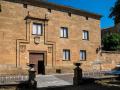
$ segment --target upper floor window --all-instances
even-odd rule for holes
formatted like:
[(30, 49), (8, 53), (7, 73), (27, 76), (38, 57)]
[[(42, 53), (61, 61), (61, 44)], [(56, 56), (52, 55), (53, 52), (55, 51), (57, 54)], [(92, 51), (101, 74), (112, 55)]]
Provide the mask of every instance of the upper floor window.
[(68, 38), (68, 28), (65, 27), (61, 27), (60, 32), (60, 37), (64, 38)]
[(42, 29), (42, 24), (38, 24), (34, 23), (33, 26), (32, 34), (35, 35), (42, 35), (43, 30)]
[(64, 49), (63, 52), (63, 60), (70, 60), (70, 50)]
[(80, 60), (86, 60), (86, 50), (80, 50)]
[(83, 33), (83, 40), (89, 40), (89, 32), (84, 30)]

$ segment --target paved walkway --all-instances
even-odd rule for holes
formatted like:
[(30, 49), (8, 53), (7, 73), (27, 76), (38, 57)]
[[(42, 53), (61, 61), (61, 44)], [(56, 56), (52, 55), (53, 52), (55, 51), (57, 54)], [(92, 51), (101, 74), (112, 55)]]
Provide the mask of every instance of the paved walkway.
[[(37, 87), (39, 88), (43, 87), (60, 86), (73, 85), (73, 73), (68, 73), (70, 74), (61, 74), (47, 75), (37, 75), (36, 79), (37, 83)], [(104, 79), (109, 78), (107, 79), (111, 78), (115, 78), (111, 76), (104, 76), (100, 73), (96, 72), (98, 73), (84, 73), (83, 76), (84, 78), (88, 77), (86, 78), (92, 78), (100, 80), (98, 79), (103, 79), (106, 78)]]
[(73, 85), (73, 74), (60, 74), (56, 75), (39, 75), (36, 77), (37, 85), (38, 88), (45, 87), (58, 86), (72, 85)]

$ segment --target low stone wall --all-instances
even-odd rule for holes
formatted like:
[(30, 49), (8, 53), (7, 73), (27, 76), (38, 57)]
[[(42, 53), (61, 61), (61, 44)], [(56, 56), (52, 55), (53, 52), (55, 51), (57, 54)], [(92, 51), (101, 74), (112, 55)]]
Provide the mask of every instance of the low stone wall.
[(102, 62), (98, 63), (101, 65), (101, 69), (104, 70), (110, 70), (116, 66), (116, 65), (120, 64), (120, 52), (116, 51), (102, 51), (100, 55), (99, 56), (99, 60)]
[(13, 67), (9, 68), (0, 68), (0, 75), (8, 74), (8, 75), (13, 74), (17, 75), (16, 74), (18, 75), (19, 74), (24, 74), (22, 75), (28, 74), (28, 69), (16, 68), (11, 68)]

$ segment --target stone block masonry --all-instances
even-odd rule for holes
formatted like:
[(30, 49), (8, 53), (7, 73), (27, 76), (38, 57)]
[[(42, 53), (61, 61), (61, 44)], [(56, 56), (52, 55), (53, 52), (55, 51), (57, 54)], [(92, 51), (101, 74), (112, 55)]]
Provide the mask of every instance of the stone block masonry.
[[(100, 15), (95, 14), (68, 7), (58, 5), (46, 2), (41, 2), (37, 0), (2, 0), (0, 3), (1, 8), (0, 15), (0, 66), (2, 70), (9, 68), (9, 70), (16, 69), (28, 70), (28, 66), (27, 65), (31, 63), (36, 65), (36, 69), (38, 75), (43, 73), (48, 74), (56, 73), (56, 70), (60, 70), (61, 73), (73, 72), (74, 65), (72, 64), (78, 62), (82, 63), (82, 66), (81, 66), (83, 70), (92, 70), (93, 68), (91, 63), (94, 59), (95, 61), (97, 57), (96, 49), (101, 45), (101, 33), (99, 25), (100, 25)], [(66, 38), (59, 36), (64, 33), (61, 33), (60, 31), (61, 27), (63, 27), (67, 28), (68, 32), (67, 31), (68, 37)], [(69, 60), (63, 60), (64, 54), (65, 56), (64, 50), (67, 50), (69, 53)], [(83, 32), (86, 31), (89, 33), (89, 37), (87, 40), (83, 39)], [(80, 50), (84, 51), (84, 55), (80, 56)], [(41, 35), (38, 34), (40, 29), (42, 30)], [(81, 57), (82, 59), (85, 55), (85, 60), (80, 60)], [(33, 25), (36, 24), (36, 30)], [(67, 53), (65, 57), (68, 57), (68, 53)], [(37, 31), (36, 32), (32, 30), (34, 29)], [(39, 28), (41, 24), (42, 28)], [(3, 73), (7, 73), (6, 71)], [(32, 33), (34, 32), (35, 34)]]
[(118, 51), (103, 51), (100, 56), (101, 63), (102, 69), (103, 70), (110, 70), (117, 66), (118, 65), (120, 65), (120, 52)]

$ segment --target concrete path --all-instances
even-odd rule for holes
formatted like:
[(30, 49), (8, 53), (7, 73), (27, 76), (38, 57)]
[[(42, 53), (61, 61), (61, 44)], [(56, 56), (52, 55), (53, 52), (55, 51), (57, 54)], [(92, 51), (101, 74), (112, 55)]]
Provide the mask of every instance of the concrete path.
[[(60, 86), (73, 85), (73, 73), (70, 73), (66, 74), (61, 74), (47, 75), (37, 75), (36, 79), (37, 83), (37, 86), (38, 88), (43, 87)], [(90, 73), (88, 72), (84, 72), (83, 75), (84, 78), (89, 78), (100, 79), (105, 78), (107, 77), (103, 76), (103, 75), (105, 75), (100, 72), (94, 72)]]
[(36, 77), (37, 85), (38, 88), (45, 87), (58, 86), (72, 85), (73, 85), (73, 74), (60, 74), (56, 75), (39, 75)]

